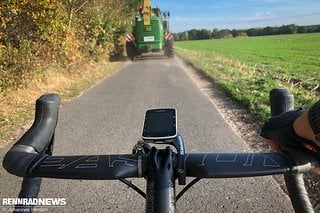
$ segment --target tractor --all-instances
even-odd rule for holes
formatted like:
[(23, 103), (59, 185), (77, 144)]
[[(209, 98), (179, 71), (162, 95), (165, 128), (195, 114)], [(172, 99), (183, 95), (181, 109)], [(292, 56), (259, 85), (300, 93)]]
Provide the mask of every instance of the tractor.
[(150, 0), (144, 0), (140, 2), (140, 6), (135, 16), (135, 22), (133, 28), (132, 34), (128, 34), (126, 37), (126, 46), (127, 56), (130, 60), (134, 61), (136, 57), (141, 57), (143, 53), (164, 51), (164, 56), (170, 58), (174, 57), (174, 38), (173, 34), (169, 32), (169, 22), (170, 12), (166, 11), (162, 12), (158, 7), (151, 9)]

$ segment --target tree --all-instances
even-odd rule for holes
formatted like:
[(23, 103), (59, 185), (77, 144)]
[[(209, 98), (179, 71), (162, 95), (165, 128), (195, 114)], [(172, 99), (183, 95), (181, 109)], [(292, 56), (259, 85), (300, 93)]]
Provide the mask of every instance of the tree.
[(211, 36), (213, 38), (217, 38), (219, 30), (218, 28), (214, 28), (212, 31)]
[(269, 26), (268, 26), (264, 28), (263, 31), (263, 35), (274, 35), (274, 28)]
[(239, 30), (238, 33), (239, 38), (240, 36), (243, 37), (247, 37), (248, 36), (245, 30)]
[(233, 37), (235, 37), (239, 36), (239, 34), (238, 30), (234, 29), (231, 31)]
[(307, 27), (305, 26), (300, 26), (297, 28), (297, 32), (300, 33), (306, 33), (307, 31)]
[(196, 40), (197, 38), (197, 30), (196, 29), (192, 29), (188, 31), (188, 39), (191, 40)]
[(196, 38), (199, 39), (210, 39), (211, 37), (211, 31), (210, 31), (206, 29), (202, 29), (199, 31), (197, 31)]
[(219, 31), (218, 34), (218, 38), (232, 38), (233, 36), (232, 37), (232, 32), (228, 29), (223, 29)]
[(251, 28), (246, 31), (246, 32), (248, 36), (259, 36), (263, 35), (263, 29), (261, 28)]
[(293, 34), (297, 32), (297, 26), (293, 24), (289, 25), (284, 25), (279, 28), (280, 34)]

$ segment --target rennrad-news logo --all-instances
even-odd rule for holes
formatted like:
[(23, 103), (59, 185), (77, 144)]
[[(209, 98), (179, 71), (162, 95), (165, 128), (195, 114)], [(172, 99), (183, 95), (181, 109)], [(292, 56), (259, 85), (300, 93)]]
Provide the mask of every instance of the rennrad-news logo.
[(64, 198), (3, 198), (2, 201), (2, 205), (5, 206), (10, 206), (21, 205), (30, 206), (28, 205), (35, 206), (64, 206), (67, 204), (66, 200), (68, 199)]

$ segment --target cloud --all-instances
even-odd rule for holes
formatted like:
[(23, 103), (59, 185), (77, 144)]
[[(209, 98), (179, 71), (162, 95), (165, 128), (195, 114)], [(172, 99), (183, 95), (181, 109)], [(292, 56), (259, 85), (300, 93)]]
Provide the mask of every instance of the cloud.
[(309, 13), (297, 15), (278, 15), (272, 12), (268, 11), (260, 11), (252, 14), (244, 15), (231, 16), (221, 17), (190, 17), (184, 16), (171, 18), (171, 22), (170, 24), (172, 32), (182, 32), (186, 30), (195, 29), (203, 29), (201, 28), (210, 29), (216, 28), (221, 29), (246, 29), (254, 27), (279, 26), (289, 24), (306, 25), (315, 24), (319, 24), (320, 17), (320, 13)]
[(199, 29), (203, 28), (210, 29), (216, 28), (223, 29), (235, 29), (270, 26), (280, 26), (286, 24), (290, 24), (294, 23), (299, 25), (318, 24), (320, 23), (320, 0), (244, 0), (240, 1), (236, 0), (221, 1), (213, 0), (208, 1), (174, 0), (170, 1), (160, 0), (153, 0), (153, 3), (157, 2), (162, 9), (170, 10), (171, 14), (170, 25), (172, 32), (181, 32), (191, 28)]

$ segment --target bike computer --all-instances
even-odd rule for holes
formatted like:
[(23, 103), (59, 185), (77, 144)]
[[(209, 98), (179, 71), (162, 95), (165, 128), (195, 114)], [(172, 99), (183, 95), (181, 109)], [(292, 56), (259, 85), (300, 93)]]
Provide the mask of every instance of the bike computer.
[(147, 110), (145, 114), (145, 118), (143, 127), (142, 138), (145, 140), (149, 140), (155, 142), (167, 141), (168, 140), (173, 139), (178, 136), (177, 135), (177, 126), (176, 113), (176, 109), (172, 108), (165, 108), (161, 109), (153, 109)]

